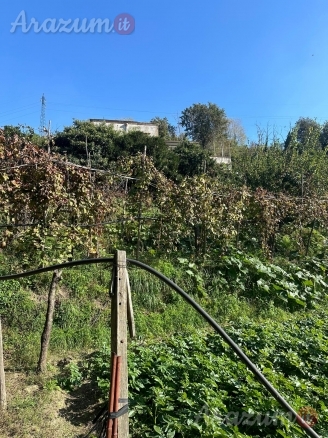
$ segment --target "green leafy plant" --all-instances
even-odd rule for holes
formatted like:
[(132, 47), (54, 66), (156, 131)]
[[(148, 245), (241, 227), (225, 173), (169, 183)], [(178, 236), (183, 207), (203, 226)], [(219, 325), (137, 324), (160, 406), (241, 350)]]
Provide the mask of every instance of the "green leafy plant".
[(80, 370), (80, 368), (76, 363), (72, 362), (65, 366), (61, 375), (57, 380), (60, 387), (66, 390), (71, 390), (77, 387), (82, 383), (83, 379), (83, 375)]

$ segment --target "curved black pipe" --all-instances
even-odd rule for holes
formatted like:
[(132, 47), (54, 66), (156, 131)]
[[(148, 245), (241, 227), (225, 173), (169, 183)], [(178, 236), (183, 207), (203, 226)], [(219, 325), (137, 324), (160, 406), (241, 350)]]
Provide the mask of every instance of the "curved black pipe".
[(175, 283), (153, 268), (139, 261), (131, 259), (127, 259), (128, 262), (145, 270), (151, 273), (160, 279), (177, 292), (214, 328), (225, 341), (230, 346), (240, 359), (261, 383), (265, 387), (287, 412), (291, 413), (293, 417), (308, 435), (313, 438), (320, 438), (318, 434), (310, 427), (302, 419), (270, 383), (238, 346), (221, 327), (216, 321), (212, 319), (208, 313), (197, 303), (182, 289), (178, 286)]
[[(306, 424), (303, 420), (281, 395), (276, 390), (239, 347), (220, 326), (216, 321), (212, 319), (208, 313), (197, 303), (182, 289), (172, 281), (162, 274), (153, 268), (139, 261), (132, 259), (127, 259), (127, 262), (132, 264), (145, 270), (159, 278), (178, 293), (213, 327), (233, 350), (244, 364), (251, 370), (254, 375), (265, 387), (287, 412), (291, 413), (293, 417), (308, 435), (313, 438), (321, 438), (314, 430)], [(64, 268), (81, 265), (104, 263), (110, 263), (114, 261), (114, 258), (101, 258), (97, 259), (87, 259), (69, 262), (38, 269), (17, 274), (12, 274), (4, 276), (0, 276), (0, 281), (20, 278)]]
[(114, 261), (114, 258), (99, 258), (95, 259), (85, 259), (74, 261), (64, 263), (50, 266), (44, 268), (40, 268), (35, 270), (27, 271), (22, 273), (5, 275), (6, 276), (0, 276), (0, 281), (14, 279), (22, 278), (41, 273), (48, 272), (69, 267), (82, 265), (102, 263), (110, 263)]

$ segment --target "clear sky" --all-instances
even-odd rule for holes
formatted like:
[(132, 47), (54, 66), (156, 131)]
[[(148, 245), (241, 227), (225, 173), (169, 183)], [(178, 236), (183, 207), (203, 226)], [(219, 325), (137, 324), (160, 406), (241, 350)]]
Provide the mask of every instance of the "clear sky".
[[(0, 7), (0, 79), (0, 126), (19, 123), (38, 128), (40, 124), (41, 97), (44, 92), (47, 101), (46, 120), (51, 120), (53, 130), (60, 130), (74, 119), (105, 118), (132, 118), (139, 121), (148, 121), (155, 116), (166, 117), (175, 125), (181, 111), (194, 103), (213, 102), (225, 110), (228, 117), (240, 119), (249, 139), (256, 139), (256, 126), (273, 128), (283, 136), (290, 125), (300, 117), (316, 117), (320, 123), (328, 118), (328, 2), (324, 0), (137, 0), (55, 0), (42, 1), (2, 0)], [(17, 25), (14, 33), (12, 24), (23, 10), (26, 16), (26, 26), (34, 16), (40, 27), (46, 19), (56, 19), (55, 27), (60, 24), (59, 20), (77, 19), (108, 18), (111, 22), (121, 13), (129, 13), (135, 20), (135, 31), (127, 35), (116, 33), (34, 32), (34, 27), (26, 34), (22, 25)]]

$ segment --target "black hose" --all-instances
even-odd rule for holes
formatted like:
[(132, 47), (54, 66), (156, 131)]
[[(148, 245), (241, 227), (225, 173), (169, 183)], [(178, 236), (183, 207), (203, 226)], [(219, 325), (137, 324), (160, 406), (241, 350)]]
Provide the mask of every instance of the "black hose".
[(105, 263), (112, 263), (114, 260), (114, 258), (101, 258), (97, 259), (86, 259), (68, 262), (56, 265), (49, 266), (44, 268), (40, 268), (35, 270), (27, 271), (22, 273), (5, 275), (6, 276), (0, 276), (0, 281), (22, 278), (41, 273), (48, 272), (56, 270), (75, 266), (92, 264)]
[(287, 412), (291, 413), (293, 417), (308, 435), (313, 438), (320, 438), (318, 434), (309, 426), (304, 421), (280, 394), (276, 390), (252, 362), (243, 352), (239, 347), (220, 326), (216, 321), (212, 319), (208, 313), (197, 303), (182, 289), (172, 281), (153, 268), (139, 261), (131, 259), (127, 259), (128, 262), (151, 273), (160, 279), (177, 292), (212, 326), (234, 351), (240, 359), (255, 376), (280, 404)]
[[(302, 418), (298, 415), (288, 403), (276, 390), (239, 347), (220, 326), (216, 321), (212, 319), (208, 313), (197, 303), (181, 288), (168, 278), (153, 268), (139, 261), (132, 259), (128, 259), (126, 261), (151, 273), (160, 279), (177, 292), (213, 327), (234, 351), (240, 359), (254, 375), (266, 388), (287, 412), (292, 414), (294, 420), (296, 420), (306, 433), (309, 436), (313, 438), (321, 438), (314, 430), (304, 422)], [(98, 259), (88, 259), (73, 261), (25, 272), (23, 273), (0, 276), (0, 281), (20, 278), (30, 276), (36, 274), (74, 266), (101, 263), (110, 263), (114, 261), (114, 258), (100, 258)]]

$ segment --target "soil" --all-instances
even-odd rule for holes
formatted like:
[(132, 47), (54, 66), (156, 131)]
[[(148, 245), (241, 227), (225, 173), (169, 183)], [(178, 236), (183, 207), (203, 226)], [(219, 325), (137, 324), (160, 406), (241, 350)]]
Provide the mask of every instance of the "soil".
[(92, 427), (92, 422), (101, 407), (96, 389), (89, 383), (85, 383), (75, 391), (67, 392), (56, 387), (55, 383), (51, 387), (51, 379), (17, 372), (6, 372), (6, 381), (8, 408), (6, 412), (0, 412), (0, 438), (18, 437), (23, 438), (83, 438)]

